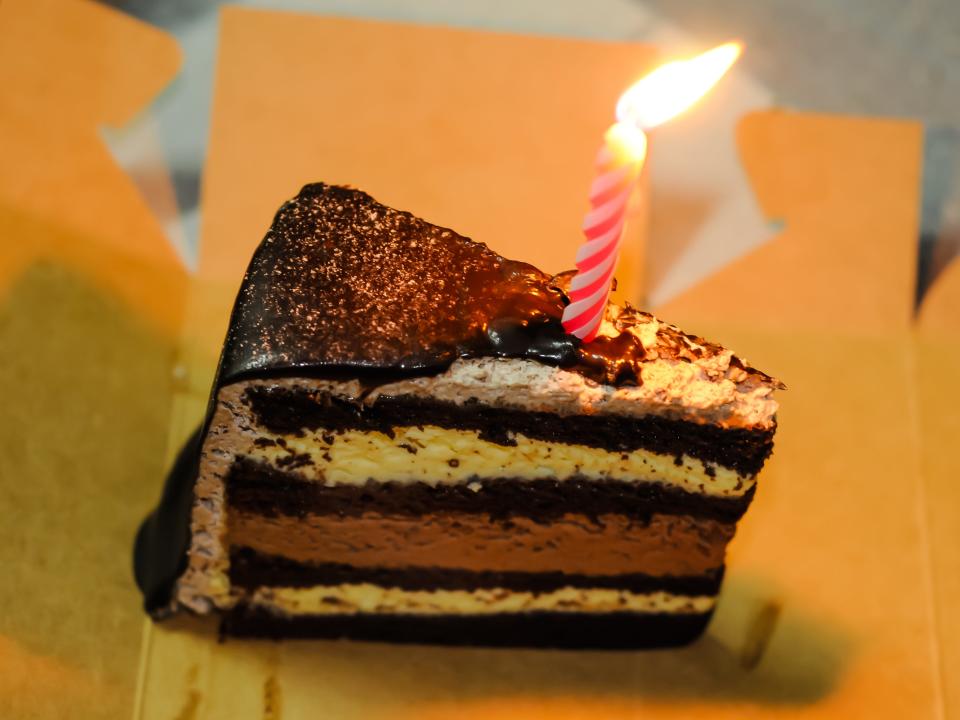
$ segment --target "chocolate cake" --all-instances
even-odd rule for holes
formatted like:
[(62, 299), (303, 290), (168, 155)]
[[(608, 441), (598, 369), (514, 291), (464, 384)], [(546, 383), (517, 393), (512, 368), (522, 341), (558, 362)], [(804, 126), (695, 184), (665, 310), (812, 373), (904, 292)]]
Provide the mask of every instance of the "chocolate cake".
[(772, 449), (778, 382), (721, 348), (629, 306), (610, 306), (598, 337), (587, 345), (564, 331), (560, 322), (571, 272), (554, 277), (349, 188), (311, 184), (281, 208), (246, 272), (235, 304), (205, 423), (182, 452), (167, 482), (161, 503), (140, 528), (135, 549), (136, 576), (150, 614), (160, 619), (183, 607), (200, 614), (217, 612), (229, 636), (340, 637), (410, 642), (555, 647), (641, 647), (683, 644), (699, 636), (711, 616), (723, 574), (725, 549), (755, 491), (756, 477)]

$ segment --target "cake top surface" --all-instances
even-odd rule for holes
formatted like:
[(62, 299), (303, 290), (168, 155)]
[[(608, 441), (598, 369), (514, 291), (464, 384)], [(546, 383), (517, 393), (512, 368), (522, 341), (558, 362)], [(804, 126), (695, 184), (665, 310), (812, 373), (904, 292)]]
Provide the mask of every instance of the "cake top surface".
[(524, 358), (575, 371), (593, 380), (612, 385), (640, 385), (643, 363), (666, 358), (699, 364), (720, 375), (739, 374), (744, 381), (778, 385), (775, 380), (746, 365), (722, 347), (683, 332), (629, 306), (610, 306), (600, 335), (588, 345), (564, 331), (560, 319), (568, 299), (564, 292), (573, 273), (551, 276), (526, 263), (505, 259), (484, 245), (402, 211), (386, 207), (359, 190), (317, 183), (305, 186), (297, 196), (283, 205), (250, 263), (236, 301), (221, 362), (219, 385), (252, 376), (346, 374), (385, 380), (441, 372), (458, 358), (485, 357)]

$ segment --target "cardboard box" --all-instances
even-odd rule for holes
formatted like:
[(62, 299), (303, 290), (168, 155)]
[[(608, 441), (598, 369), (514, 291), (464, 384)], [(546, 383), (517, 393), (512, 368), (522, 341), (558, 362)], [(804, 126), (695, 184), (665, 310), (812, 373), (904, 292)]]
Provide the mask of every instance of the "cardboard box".
[[(960, 506), (953, 482), (960, 464), (949, 451), (958, 432), (957, 330), (960, 323), (960, 265), (942, 275), (916, 320), (913, 309), (921, 132), (915, 123), (765, 112), (744, 118), (738, 140), (759, 204), (785, 227), (780, 236), (656, 311), (664, 318), (728, 344), (786, 382), (776, 450), (730, 551), (729, 570), (716, 616), (703, 640), (684, 650), (626, 653), (515, 651), (325, 642), (218, 642), (208, 623), (145, 624), (134, 713), (137, 718), (416, 718), (831, 717), (951, 717), (960, 713), (960, 625), (950, 612), (960, 597)], [(26, 415), (8, 426), (6, 453), (19, 475), (38, 479), (23, 497), (7, 476), (0, 487), (28, 512), (7, 530), (31, 543), (1, 543), (23, 591), (0, 593), (0, 663), (16, 709), (37, 706), (48, 716), (119, 716), (131, 693), (138, 606), (126, 571), (132, 528), (159, 493), (159, 426), (172, 413), (170, 454), (201, 418), (234, 294), (248, 260), (279, 204), (311, 180), (355, 184), (382, 200), (486, 242), (498, 251), (555, 270), (572, 264), (593, 154), (617, 94), (653, 60), (649, 49), (623, 44), (526, 37), (231, 9), (223, 11), (209, 155), (205, 172), (200, 270), (186, 292), (154, 229), (132, 236), (90, 220), (100, 246), (73, 261), (66, 240), (49, 253), (61, 274), (33, 281), (24, 260), (4, 287), (34, 289), (6, 293), (0, 332), (32, 350), (43, 338), (68, 337), (65, 346), (47, 346), (48, 364), (23, 356), (9, 387), (51, 388), (41, 438), (58, 437), (59, 461), (19, 455)], [(177, 284), (188, 300), (180, 351), (187, 378), (177, 389), (165, 373), (175, 345), (155, 315), (157, 291), (172, 302)], [(106, 161), (83, 175), (111, 179), (96, 194), (104, 209), (122, 205), (142, 223), (144, 208)], [(0, 178), (4, 230), (27, 233), (12, 217), (33, 206)], [(68, 435), (64, 428), (84, 426), (100, 406), (125, 410), (110, 416), (110, 436)], [(144, 27), (123, 20), (124, 50), (170, 46)], [(43, 320), (90, 302), (70, 337)], [(171, 284), (133, 301), (130, 273)], [(7, 1), (0, 14), (39, 24), (28, 3)], [(53, 203), (32, 214), (67, 228), (72, 215)], [(70, 394), (78, 377), (89, 390), (112, 378), (113, 394)], [(83, 4), (100, 33), (116, 16)], [(18, 109), (0, 101), (0, 123), (14, 123)], [(158, 88), (160, 74), (121, 87)], [(128, 348), (132, 355), (92, 352), (100, 346)], [(37, 226), (30, 238), (53, 238), (57, 231)], [(105, 271), (100, 254), (128, 263)], [(82, 278), (75, 292), (62, 267)], [(102, 447), (126, 447), (119, 461)], [(643, 292), (637, 273), (627, 286)], [(33, 301), (53, 296), (53, 309)]]
[[(195, 691), (199, 717), (231, 717), (282, 702), (283, 715), (298, 716), (321, 707), (332, 717), (627, 717), (765, 717), (770, 715), (900, 717), (935, 716), (944, 703), (934, 600), (927, 508), (939, 507), (923, 484), (920, 422), (913, 312), (921, 128), (908, 122), (765, 112), (744, 118), (737, 141), (763, 212), (785, 225), (780, 236), (657, 311), (688, 329), (721, 339), (786, 381), (777, 448), (730, 552), (730, 568), (715, 620), (703, 641), (683, 651), (646, 653), (574, 653), (397, 647), (323, 642), (273, 645), (232, 641), (216, 646), (200, 633), (154, 628), (142, 696), (142, 718), (165, 717)], [(227, 9), (222, 16), (221, 52), (206, 177), (199, 289), (189, 315), (199, 322), (188, 346), (196, 350), (193, 408), (199, 418), (232, 296), (245, 264), (279, 203), (311, 179), (356, 184), (382, 200), (487, 242), (502, 253), (558, 270), (572, 260), (591, 158), (615, 98), (648, 55), (626, 46)]]

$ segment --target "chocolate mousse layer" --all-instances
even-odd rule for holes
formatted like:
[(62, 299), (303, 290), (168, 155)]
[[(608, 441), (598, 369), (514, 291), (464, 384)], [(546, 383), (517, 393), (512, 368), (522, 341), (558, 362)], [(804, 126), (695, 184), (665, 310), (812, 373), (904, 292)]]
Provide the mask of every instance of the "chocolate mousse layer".
[(494, 569), (506, 572), (558, 572), (595, 575), (647, 574), (652, 576), (675, 575), (697, 575), (720, 569), (726, 545), (733, 536), (735, 525), (677, 515), (655, 515), (646, 523), (635, 522), (618, 515), (605, 515), (594, 519), (571, 513), (548, 523), (537, 523), (527, 518), (493, 521), (483, 515), (459, 513), (427, 513), (419, 517), (391, 517), (372, 513), (343, 518), (333, 515), (310, 515), (298, 517), (264, 517), (240, 512), (232, 514), (226, 539), (231, 547), (246, 547), (264, 555), (280, 556), (304, 564), (347, 563), (358, 568), (404, 568), (421, 566), (479, 571)]

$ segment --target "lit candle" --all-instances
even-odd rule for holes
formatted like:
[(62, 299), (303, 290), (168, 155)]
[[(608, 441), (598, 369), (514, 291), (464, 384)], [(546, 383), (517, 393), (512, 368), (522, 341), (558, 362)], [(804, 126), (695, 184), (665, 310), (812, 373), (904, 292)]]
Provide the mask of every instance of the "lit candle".
[(570, 304), (565, 308), (562, 319), (565, 330), (588, 343), (595, 338), (602, 322), (622, 241), (629, 198), (643, 169), (647, 153), (647, 137), (644, 131), (660, 125), (691, 106), (723, 76), (739, 56), (742, 47), (737, 43), (728, 43), (688, 60), (671, 62), (658, 68), (636, 83), (621, 96), (616, 109), (617, 122), (607, 130), (603, 146), (597, 156), (597, 174), (590, 187), (590, 209), (584, 219), (583, 228), (586, 241), (578, 250), (576, 257), (577, 274), (573, 278), (569, 292)]

